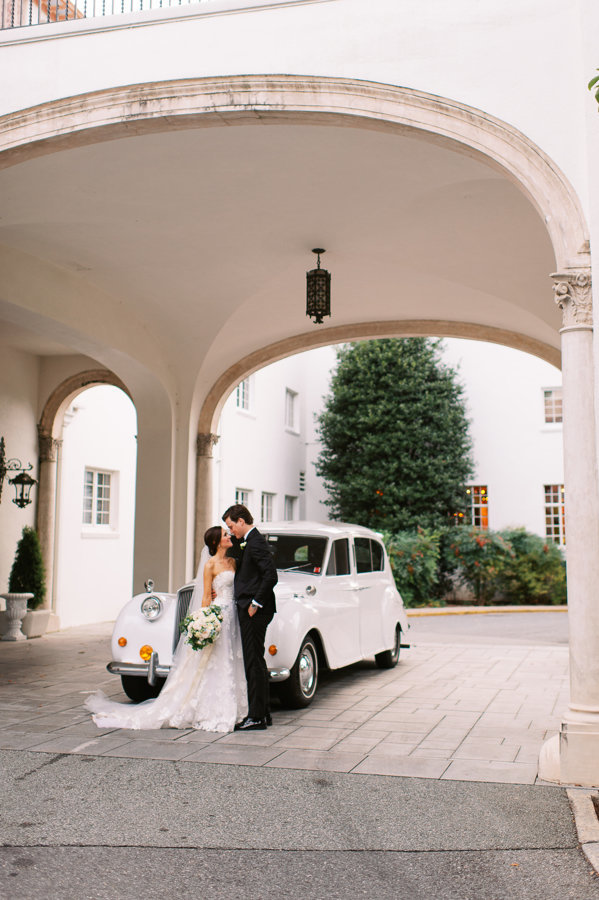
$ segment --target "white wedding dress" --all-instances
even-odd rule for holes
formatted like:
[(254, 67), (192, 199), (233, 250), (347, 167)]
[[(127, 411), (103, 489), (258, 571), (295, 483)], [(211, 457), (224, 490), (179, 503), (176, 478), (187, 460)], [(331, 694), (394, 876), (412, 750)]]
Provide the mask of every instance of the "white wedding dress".
[(235, 724), (244, 718), (248, 711), (246, 682), (238, 617), (233, 595), (234, 572), (227, 570), (213, 577), (213, 586), (216, 596), (213, 602), (222, 608), (223, 620), (220, 634), (214, 643), (199, 651), (193, 650), (182, 637), (177, 648), (173, 666), (159, 696), (136, 705), (112, 701), (101, 691), (96, 692), (87, 699), (85, 705), (93, 714), (93, 721), (102, 728), (156, 729), (166, 726), (178, 728), (193, 728), (216, 732), (232, 732)]

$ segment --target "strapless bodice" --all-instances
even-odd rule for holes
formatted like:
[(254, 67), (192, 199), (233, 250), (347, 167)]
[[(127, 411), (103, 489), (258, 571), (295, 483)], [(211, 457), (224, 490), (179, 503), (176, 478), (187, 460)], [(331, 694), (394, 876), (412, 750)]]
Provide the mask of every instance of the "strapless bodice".
[(234, 590), (234, 572), (230, 570), (226, 570), (217, 574), (213, 579), (213, 587), (216, 593), (215, 603), (222, 605), (228, 604), (233, 602)]

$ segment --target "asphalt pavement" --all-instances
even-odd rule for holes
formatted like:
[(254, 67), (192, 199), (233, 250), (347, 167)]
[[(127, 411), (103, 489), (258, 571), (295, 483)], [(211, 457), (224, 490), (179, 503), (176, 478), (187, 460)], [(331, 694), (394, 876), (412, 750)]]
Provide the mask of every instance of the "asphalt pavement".
[(561, 610), (553, 612), (529, 612), (511, 613), (506, 611), (446, 615), (442, 609), (438, 615), (410, 616), (410, 631), (412, 640), (436, 641), (440, 643), (455, 642), (496, 646), (502, 644), (568, 647), (568, 614)]
[(0, 755), (2, 770), (2, 846), (0, 850), (0, 895), (18, 900), (104, 900), (191, 895), (206, 898), (341, 898), (352, 897), (463, 900), (599, 898), (599, 881), (581, 854), (565, 790), (550, 787), (470, 783), (294, 771), (207, 764), (3, 751)]

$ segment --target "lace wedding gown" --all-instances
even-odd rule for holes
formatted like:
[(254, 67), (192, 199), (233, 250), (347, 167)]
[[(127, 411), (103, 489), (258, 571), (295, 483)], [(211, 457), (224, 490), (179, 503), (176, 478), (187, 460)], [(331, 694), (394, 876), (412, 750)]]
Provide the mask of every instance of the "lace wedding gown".
[(215, 642), (199, 651), (193, 650), (187, 643), (181, 644), (182, 638), (177, 649), (174, 664), (158, 697), (136, 705), (112, 701), (101, 691), (96, 692), (87, 699), (85, 705), (93, 714), (93, 721), (101, 728), (157, 729), (166, 726), (181, 728), (193, 728), (216, 732), (232, 732), (235, 724), (247, 715), (247, 686), (244, 669), (240, 632), (236, 606), (233, 597), (234, 572), (226, 570), (215, 576), (212, 583), (217, 596), (213, 602), (222, 608), (223, 620), (220, 634)]

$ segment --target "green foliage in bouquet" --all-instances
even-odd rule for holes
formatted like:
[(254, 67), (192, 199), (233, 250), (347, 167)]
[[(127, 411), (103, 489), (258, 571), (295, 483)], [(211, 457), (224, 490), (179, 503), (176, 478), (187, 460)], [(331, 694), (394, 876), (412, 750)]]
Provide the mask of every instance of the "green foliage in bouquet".
[(180, 624), (180, 631), (186, 634), (185, 641), (195, 650), (200, 650), (214, 642), (220, 633), (223, 617), (222, 608), (214, 603), (207, 607), (202, 607), (195, 612), (185, 617)]
[(36, 531), (29, 526), (25, 526), (17, 546), (16, 554), (10, 574), (8, 587), (9, 593), (33, 593), (33, 597), (28, 601), (28, 608), (35, 609), (42, 605), (46, 592), (45, 571), (39, 539)]

